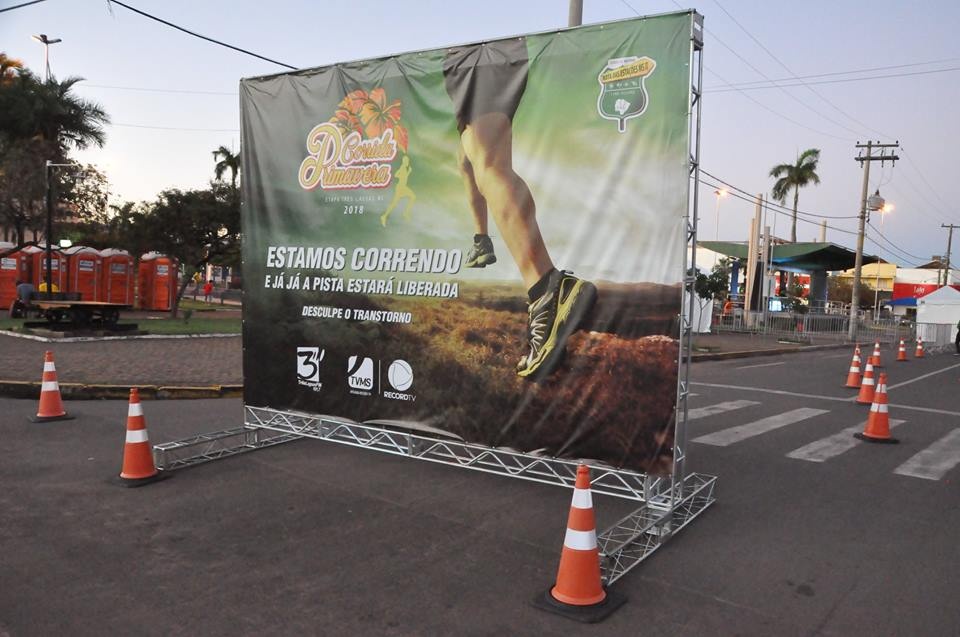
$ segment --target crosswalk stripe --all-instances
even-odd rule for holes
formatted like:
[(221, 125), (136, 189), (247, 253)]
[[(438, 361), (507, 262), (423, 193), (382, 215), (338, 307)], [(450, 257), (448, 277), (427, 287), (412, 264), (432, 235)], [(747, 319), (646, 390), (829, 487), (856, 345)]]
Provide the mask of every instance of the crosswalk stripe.
[(894, 470), (896, 474), (932, 480), (938, 480), (960, 462), (960, 429), (956, 429), (939, 440), (913, 456)]
[(689, 409), (687, 417), (688, 421), (706, 417), (742, 408), (760, 404), (759, 402), (747, 400), (737, 400), (735, 401), (730, 401), (693, 409)]
[[(788, 453), (786, 457), (814, 462), (822, 462), (854, 448), (863, 442), (853, 437), (855, 433), (860, 433), (865, 429), (866, 421), (858, 426), (849, 427), (833, 435), (815, 441)], [(891, 429), (906, 421), (899, 419), (889, 419), (889, 425)]]
[(809, 408), (801, 408), (761, 419), (751, 423), (740, 425), (696, 438), (692, 441), (715, 446), (726, 446), (798, 422), (830, 412), (828, 410)]

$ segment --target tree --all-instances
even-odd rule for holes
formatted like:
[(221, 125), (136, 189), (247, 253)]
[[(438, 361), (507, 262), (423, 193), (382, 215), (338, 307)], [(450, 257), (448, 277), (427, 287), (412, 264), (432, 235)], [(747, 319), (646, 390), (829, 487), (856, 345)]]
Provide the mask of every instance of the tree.
[(783, 205), (791, 189), (793, 190), (793, 210), (791, 230), (791, 242), (796, 243), (796, 235), (799, 189), (812, 183), (819, 184), (820, 179), (816, 172), (820, 154), (820, 149), (808, 149), (799, 155), (794, 164), (780, 164), (773, 167), (768, 176), (777, 179), (771, 191), (772, 197)]
[(174, 188), (160, 193), (158, 200), (147, 209), (137, 223), (141, 232), (152, 238), (151, 243), (152, 248), (178, 259), (183, 267), (182, 281), (171, 313), (176, 316), (180, 300), (193, 272), (198, 271), (211, 261), (227, 264), (239, 261), (240, 231), (239, 199), (235, 196), (235, 188), (214, 181), (208, 189), (182, 191)]
[(215, 165), (215, 177), (216, 181), (221, 181), (224, 173), (229, 169), (231, 176), (231, 187), (236, 191), (236, 183), (240, 170), (240, 160), (239, 153), (235, 154), (229, 149), (222, 145), (219, 148), (212, 152), (214, 159), (217, 163)]
[(20, 60), (8, 57), (5, 53), (0, 52), (0, 85), (5, 84), (14, 80), (19, 72), (23, 68), (23, 64)]
[[(39, 229), (44, 225), (45, 211), (44, 207), (46, 162), (68, 163), (70, 149), (82, 149), (91, 145), (102, 146), (105, 141), (104, 125), (110, 122), (101, 106), (72, 94), (72, 89), (82, 78), (72, 77), (61, 82), (53, 78), (43, 83), (27, 69), (21, 69), (14, 76), (4, 72), (0, 88), (0, 214), (15, 230), (17, 243), (21, 245), (26, 241), (25, 232), (27, 228)], [(71, 187), (54, 189), (64, 193), (68, 211), (73, 203), (69, 198)], [(67, 184), (74, 176), (57, 171), (56, 180)], [(14, 68), (7, 58), (7, 70)], [(54, 210), (60, 210), (63, 206), (55, 205)]]

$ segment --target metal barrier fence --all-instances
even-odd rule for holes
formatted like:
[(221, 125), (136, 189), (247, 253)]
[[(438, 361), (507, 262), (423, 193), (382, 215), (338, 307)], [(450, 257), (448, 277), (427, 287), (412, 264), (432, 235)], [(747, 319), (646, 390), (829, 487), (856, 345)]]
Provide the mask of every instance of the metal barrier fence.
[[(835, 313), (748, 312), (738, 309), (731, 313), (715, 317), (710, 331), (723, 332), (738, 332), (765, 335), (801, 343), (826, 342), (847, 342), (849, 333), (850, 319), (848, 315)], [(860, 342), (878, 342), (882, 344), (897, 345), (900, 339), (907, 341), (913, 340), (915, 336), (914, 325), (896, 318), (872, 320), (861, 314), (857, 319), (856, 340)], [(937, 331), (938, 343), (943, 338)]]
[(954, 326), (949, 324), (918, 323), (916, 326), (916, 333), (923, 340), (924, 350), (930, 352), (936, 352), (948, 350), (954, 346)]

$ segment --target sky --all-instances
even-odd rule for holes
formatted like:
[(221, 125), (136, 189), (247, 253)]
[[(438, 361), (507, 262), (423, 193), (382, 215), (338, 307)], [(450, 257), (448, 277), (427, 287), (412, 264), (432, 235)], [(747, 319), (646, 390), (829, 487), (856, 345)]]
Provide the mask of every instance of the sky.
[[(878, 189), (894, 210), (872, 216), (865, 251), (909, 268), (946, 251), (947, 231), (940, 224), (960, 224), (960, 188), (950, 154), (960, 135), (955, 106), (960, 96), (960, 47), (954, 33), (960, 18), (960, 3), (936, 0), (913, 2), (840, 0), (788, 3), (735, 0), (584, 0), (584, 24), (694, 8), (704, 15), (705, 31), (701, 166), (706, 172), (752, 195), (771, 191), (770, 167), (793, 162), (804, 149), (820, 148), (819, 184), (800, 191), (800, 211), (828, 217), (827, 240), (854, 248), (863, 175), (856, 142), (900, 142), (900, 162), (871, 165), (870, 193)], [(238, 81), (245, 77), (282, 72), (285, 68), (182, 33), (103, 0), (50, 0), (0, 14), (0, 50), (42, 74), (44, 48), (29, 36), (41, 33), (64, 40), (50, 47), (50, 66), (55, 77), (81, 76), (76, 93), (99, 103), (111, 117), (105, 147), (77, 153), (81, 161), (95, 164), (108, 175), (115, 200), (153, 200), (162, 189), (203, 187), (213, 176), (213, 150), (221, 145), (240, 150)], [(328, 1), (124, 0), (130, 5), (196, 32), (298, 68), (302, 68), (566, 27), (568, 0), (488, 0)], [(729, 196), (718, 200), (715, 181), (704, 175), (699, 216), (700, 240), (746, 240), (754, 203)], [(798, 242), (819, 239), (821, 218), (798, 223)], [(770, 213), (767, 220), (776, 236), (789, 238), (789, 217)], [(25, 0), (0, 0), (1, 10)]]

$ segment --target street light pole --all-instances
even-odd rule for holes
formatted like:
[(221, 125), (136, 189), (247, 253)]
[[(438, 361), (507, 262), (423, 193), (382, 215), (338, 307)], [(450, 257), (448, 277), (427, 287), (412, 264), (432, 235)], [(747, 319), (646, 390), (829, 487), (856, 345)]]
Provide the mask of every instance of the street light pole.
[(58, 38), (53, 39), (49, 39), (46, 34), (32, 35), (31, 37), (35, 40), (43, 44), (44, 46), (45, 82), (49, 82), (51, 74), (49, 60), (49, 45), (62, 42), (62, 39)]
[[(45, 255), (46, 269), (44, 280), (48, 300), (52, 300), (52, 245), (53, 223), (54, 200), (53, 195), (53, 182), (51, 174), (51, 169), (61, 167), (82, 168), (79, 164), (67, 163), (53, 163), (47, 159), (45, 166), (46, 232), (46, 244)], [(60, 272), (59, 266), (57, 271)]]
[(855, 267), (849, 316), (848, 340), (852, 341), (856, 339), (857, 331), (857, 315), (862, 272), (864, 238), (867, 215), (867, 197), (869, 182), (869, 168), (872, 161), (883, 161), (890, 160), (894, 163), (899, 157), (892, 153), (888, 155), (883, 149), (880, 156), (872, 156), (872, 150), (876, 148), (899, 148), (899, 143), (888, 144), (874, 143), (869, 141), (865, 144), (856, 143), (856, 148), (866, 149), (866, 155), (862, 154), (854, 159), (864, 165), (864, 171), (859, 219), (859, 227), (855, 260)]

